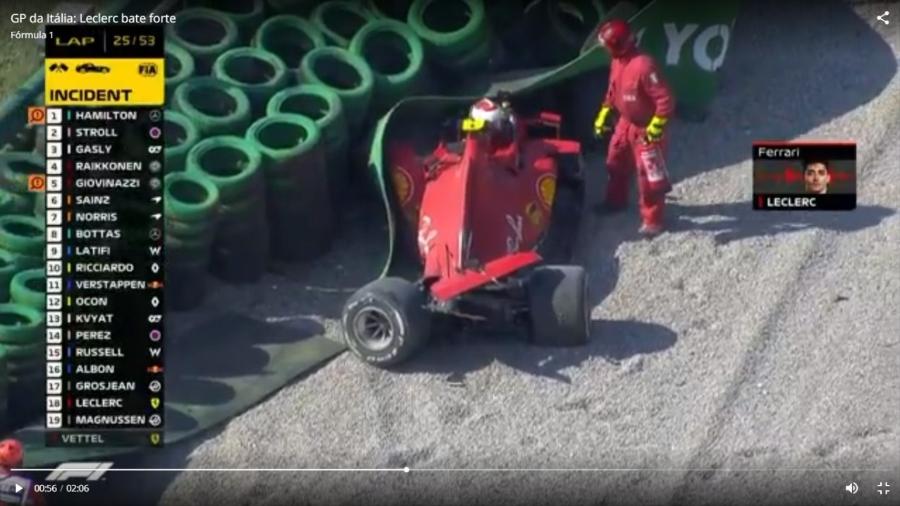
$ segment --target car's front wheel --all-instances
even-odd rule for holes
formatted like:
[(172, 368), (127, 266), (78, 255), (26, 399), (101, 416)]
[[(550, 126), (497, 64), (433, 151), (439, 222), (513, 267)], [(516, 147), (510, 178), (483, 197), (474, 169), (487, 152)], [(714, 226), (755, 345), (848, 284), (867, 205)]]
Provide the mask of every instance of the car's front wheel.
[(528, 282), (528, 297), (532, 339), (535, 344), (547, 346), (576, 346), (586, 344), (590, 330), (590, 309), (587, 295), (588, 287), (588, 278), (584, 268), (578, 266), (556, 265), (547, 265), (535, 268)]
[(380, 279), (368, 284), (361, 288), (349, 298), (344, 307), (342, 321), (346, 345), (360, 358), (371, 365), (379, 367), (389, 367), (398, 365), (409, 358), (427, 342), (430, 332), (431, 315), (426, 307), (427, 299), (426, 293), (421, 287), (403, 279), (390, 277)]

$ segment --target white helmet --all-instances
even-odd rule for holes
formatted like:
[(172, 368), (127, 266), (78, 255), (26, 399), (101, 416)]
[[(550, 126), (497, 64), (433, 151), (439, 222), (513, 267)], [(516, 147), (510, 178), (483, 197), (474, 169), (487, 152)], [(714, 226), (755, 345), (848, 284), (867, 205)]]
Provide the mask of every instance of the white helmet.
[(470, 115), (473, 119), (484, 120), (493, 130), (501, 130), (505, 125), (514, 124), (514, 118), (511, 110), (504, 105), (499, 104), (488, 98), (484, 98), (476, 102), (471, 108)]

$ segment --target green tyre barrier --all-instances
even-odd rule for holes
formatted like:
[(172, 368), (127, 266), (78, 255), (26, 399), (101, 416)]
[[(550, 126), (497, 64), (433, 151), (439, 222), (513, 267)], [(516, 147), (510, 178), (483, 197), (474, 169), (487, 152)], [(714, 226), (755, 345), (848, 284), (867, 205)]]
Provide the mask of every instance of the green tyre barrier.
[(166, 255), (167, 266), (171, 264), (193, 263), (208, 265), (210, 252), (214, 237), (212, 233), (206, 233), (205, 235), (195, 236), (180, 236), (167, 234), (165, 238)]
[(490, 38), (484, 40), (481, 44), (469, 52), (454, 60), (448, 62), (447, 67), (457, 71), (470, 71), (484, 68), (488, 65), (491, 55), (493, 44)]
[(177, 110), (192, 119), (201, 137), (215, 135), (238, 134), (243, 133), (251, 121), (251, 108), (249, 99), (244, 91), (240, 88), (212, 77), (198, 77), (186, 81), (176, 89), (174, 96), (174, 105)]
[(43, 312), (31, 307), (12, 303), (0, 304), (0, 345), (43, 345), (44, 341), (43, 330)]
[(367, 22), (375, 19), (375, 15), (358, 2), (331, 0), (322, 3), (314, 9), (311, 15), (311, 22), (324, 34), (326, 41), (330, 44), (344, 48), (348, 47), (351, 39)]
[(300, 17), (291, 15), (279, 15), (266, 20), (260, 27), (253, 40), (253, 46), (267, 51), (279, 57), (287, 69), (295, 72), (299, 67), (303, 57), (311, 50), (326, 46), (325, 37), (313, 23)]
[(45, 260), (43, 254), (39, 255), (31, 255), (12, 253), (15, 262), (18, 266), (20, 270), (38, 268), (45, 265)]
[(196, 144), (187, 155), (186, 170), (188, 174), (198, 174), (214, 184), (218, 190), (220, 203), (232, 202), (240, 200), (251, 195), (260, 188), (263, 175), (261, 168), (262, 156), (257, 147), (245, 138), (234, 136), (217, 136), (205, 139)]
[(371, 100), (374, 87), (374, 77), (370, 68), (362, 58), (344, 49), (332, 47), (327, 47), (314, 50), (307, 54), (302, 61), (300, 74), (303, 81), (315, 84), (323, 85), (333, 90), (341, 100), (350, 131), (357, 130), (365, 121)]
[[(320, 143), (320, 134), (314, 120), (301, 115), (277, 114), (258, 120), (248, 129), (247, 138), (256, 145), (263, 156), (267, 186), (266, 196), (270, 237), (270, 250), (273, 257), (281, 260), (296, 261), (314, 258), (328, 249), (333, 239), (334, 218), (328, 190), (324, 152)], [(290, 192), (280, 191), (276, 182), (285, 180), (292, 182)]]
[(227, 282), (239, 284), (256, 282), (262, 277), (266, 270), (270, 251), (269, 247), (270, 239), (264, 193), (224, 207), (223, 220), (217, 231), (211, 254), (210, 271), (217, 277)]
[(348, 169), (349, 169), (347, 149), (348, 143), (348, 127), (340, 98), (334, 90), (326, 86), (317, 84), (305, 84), (283, 90), (273, 96), (268, 105), (266, 112), (270, 115), (281, 114), (299, 114), (314, 120), (319, 128), (326, 153), (328, 186), (333, 207), (338, 206), (346, 191), (349, 178)]
[(566, 61), (575, 57), (587, 38), (605, 16), (604, 8), (600, 0), (568, 0), (555, 2), (546, 2), (546, 19), (551, 30), (544, 32), (559, 41), (566, 50)]
[(46, 217), (46, 193), (42, 193), (35, 196), (34, 200), (33, 211), (34, 216), (45, 221)]
[(179, 221), (207, 223), (212, 221), (216, 216), (220, 198), (218, 189), (214, 183), (202, 175), (185, 171), (167, 175), (164, 180), (164, 201), (166, 217)]
[(374, 86), (372, 104), (375, 114), (379, 115), (400, 100), (419, 91), (424, 64), (424, 50), (421, 40), (406, 24), (392, 20), (376, 20), (368, 23), (357, 32), (349, 46), (350, 51), (364, 59), (370, 67), (374, 77)]
[(40, 310), (45, 310), (46, 306), (46, 280), (45, 269), (41, 268), (23, 270), (17, 274), (12, 278), (9, 291), (10, 295), (10, 302), (20, 304)]
[(367, 0), (365, 4), (368, 9), (376, 16), (385, 19), (392, 19), (406, 23), (409, 10), (413, 2), (412, 0)]
[(44, 228), (44, 222), (37, 217), (24, 215), (9, 215), (0, 217), (0, 248), (16, 254), (34, 256), (42, 256), (45, 247)]
[(238, 29), (238, 35), (241, 42), (245, 43), (249, 41), (256, 29), (264, 19), (265, 4), (264, 0), (233, 0), (229, 1), (217, 0), (185, 0), (185, 7), (205, 7), (214, 9), (222, 13), (233, 21)]
[[(33, 207), (28, 197), (10, 192), (0, 187), (0, 216), (11, 214), (25, 214)], [(41, 199), (35, 198), (35, 202)]]
[[(25, 345), (5, 344), (0, 344), (6, 351), (8, 365), (16, 363), (25, 364), (32, 364), (43, 355), (46, 345), (42, 342), (38, 341), (34, 343)], [(28, 373), (20, 368), (19, 372), (22, 376)]]
[(167, 38), (187, 50), (194, 58), (195, 75), (205, 75), (209, 73), (215, 58), (225, 51), (238, 45), (239, 39), (239, 30), (234, 21), (225, 14), (216, 10), (201, 7), (185, 9), (176, 13), (176, 22), (166, 26), (166, 32)]
[(22, 195), (29, 195), (28, 182), (28, 177), (32, 175), (45, 173), (45, 166), (44, 157), (38, 153), (22, 151), (14, 151), (0, 153), (0, 186), (10, 192)]
[(174, 90), (182, 83), (195, 75), (196, 70), (193, 56), (186, 50), (175, 42), (167, 41), (165, 45), (165, 91), (167, 100), (171, 100)]
[(280, 57), (263, 49), (247, 47), (241, 47), (227, 51), (217, 58), (213, 67), (213, 75), (224, 82), (237, 87), (245, 92), (250, 102), (251, 113), (254, 118), (261, 116), (265, 111), (266, 105), (271, 96), (287, 85), (288, 81), (287, 67)]
[(455, 60), (479, 46), (488, 35), (488, 24), (486, 19), (484, 2), (480, 0), (462, 0), (467, 9), (458, 9), (458, 2), (448, 2), (440, 0), (414, 0), (409, 10), (407, 22), (412, 29), (427, 45), (430, 59), (438, 63), (445, 60)]
[(196, 308), (202, 304), (207, 294), (207, 270), (209, 266), (208, 253), (207, 258), (190, 260), (177, 258), (171, 261), (167, 257), (166, 268), (166, 294), (165, 301), (167, 310), (174, 311), (188, 311)]
[(164, 110), (165, 158), (165, 171), (168, 173), (184, 171), (187, 154), (194, 145), (198, 142), (200, 137), (198, 129), (190, 118), (179, 112), (171, 110)]
[(19, 269), (16, 256), (10, 252), (0, 249), (0, 303), (5, 303), (9, 301), (11, 280)]
[(308, 16), (321, 0), (266, 0), (268, 11), (275, 14), (280, 15)]

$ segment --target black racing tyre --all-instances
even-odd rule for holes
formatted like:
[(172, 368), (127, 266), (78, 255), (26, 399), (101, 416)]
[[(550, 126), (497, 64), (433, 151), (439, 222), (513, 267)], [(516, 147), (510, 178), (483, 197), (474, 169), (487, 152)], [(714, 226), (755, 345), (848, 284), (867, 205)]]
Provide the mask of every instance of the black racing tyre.
[(0, 187), (12, 193), (23, 195), (27, 195), (29, 191), (28, 184), (28, 176), (46, 173), (44, 157), (38, 153), (21, 151), (15, 152), (0, 152)]
[(263, 49), (248, 47), (241, 47), (228, 50), (216, 59), (213, 68), (213, 76), (244, 91), (250, 101), (251, 113), (254, 118), (264, 114), (267, 102), (277, 91), (285, 87), (288, 82), (288, 76), (287, 67), (280, 57)]
[(352, 38), (367, 22), (376, 18), (361, 2), (336, 0), (324, 1), (314, 9), (311, 15), (311, 22), (324, 34), (327, 43), (347, 49)]
[(191, 222), (208, 222), (215, 217), (219, 203), (219, 191), (215, 184), (206, 177), (198, 173), (186, 171), (167, 175), (164, 180), (164, 204), (167, 217), (177, 220)]
[(325, 37), (313, 23), (303, 18), (292, 15), (278, 15), (267, 20), (261, 25), (254, 38), (253, 45), (278, 56), (287, 68), (296, 71), (299, 67), (303, 57), (311, 50), (326, 46)]
[(171, 99), (175, 88), (188, 79), (194, 76), (196, 72), (194, 58), (186, 49), (171, 41), (167, 41), (165, 45), (165, 86), (167, 99)]
[(13, 254), (7, 251), (0, 249), (0, 303), (5, 303), (9, 301), (9, 293), (11, 281), (14, 276), (19, 270), (19, 266), (17, 262), (17, 257)]
[(176, 88), (174, 95), (174, 107), (180, 112), (192, 119), (201, 137), (214, 135), (241, 134), (251, 122), (251, 108), (249, 99), (244, 91), (240, 87), (226, 83), (213, 77), (197, 77), (188, 80)]
[(182, 113), (171, 110), (164, 110), (165, 168), (166, 173), (180, 172), (185, 169), (185, 162), (188, 152), (200, 139), (198, 130), (192, 120)]
[(11, 302), (42, 310), (46, 309), (46, 278), (45, 269), (41, 268), (23, 270), (17, 274), (12, 278), (9, 289)]
[(376, 16), (386, 19), (391, 19), (403, 22), (407, 21), (409, 10), (414, 0), (366, 0), (366, 7)]
[(166, 26), (166, 32), (167, 38), (184, 48), (194, 57), (195, 73), (200, 76), (208, 74), (216, 57), (239, 43), (239, 30), (234, 21), (224, 13), (213, 9), (199, 7), (186, 9), (176, 13), (176, 22)]
[(265, 4), (264, 0), (186, 0), (184, 4), (187, 7), (206, 7), (218, 10), (233, 21), (237, 27), (240, 40), (245, 43), (249, 41), (256, 29), (264, 19)]
[(410, 7), (407, 18), (407, 23), (426, 44), (430, 54), (437, 61), (448, 59), (456, 59), (476, 48), (488, 37), (488, 25), (485, 14), (484, 0), (462, 0), (466, 8), (461, 10), (458, 2), (450, 2), (439, 0), (415, 0)]
[(300, 71), (301, 79), (305, 82), (327, 86), (331, 89), (341, 98), (348, 124), (351, 129), (357, 129), (366, 119), (374, 88), (374, 76), (368, 65), (361, 57), (344, 49), (333, 47), (327, 47), (314, 50), (307, 54), (302, 61)]
[(44, 236), (45, 228), (44, 221), (34, 216), (24, 215), (9, 215), (0, 217), (0, 248), (13, 253), (35, 256), (42, 256), (45, 246), (45, 240)]
[(358, 31), (351, 41), (349, 47), (350, 51), (362, 57), (368, 64), (375, 80), (372, 101), (376, 114), (385, 111), (399, 100), (415, 93), (419, 90), (424, 64), (424, 50), (421, 40), (406, 24), (398, 21), (381, 19), (369, 22)]
[(390, 277), (376, 280), (362, 287), (348, 299), (343, 309), (342, 320), (345, 341), (349, 348), (361, 359), (371, 365), (384, 368), (398, 365), (409, 358), (426, 344), (430, 334), (431, 316), (427, 308), (427, 295), (421, 287), (403, 279)]
[(0, 345), (24, 345), (43, 344), (44, 340), (43, 331), (43, 312), (34, 308), (20, 304), (6, 303), (0, 305)]
[(527, 286), (532, 339), (535, 344), (547, 346), (576, 346), (586, 344), (590, 333), (590, 310), (587, 295), (588, 288), (587, 275), (582, 266), (547, 265), (537, 267), (530, 276)]
[(244, 138), (230, 135), (212, 137), (202, 140), (193, 147), (188, 154), (186, 162), (186, 173), (198, 173), (213, 183), (218, 189), (220, 203), (233, 202), (244, 198), (260, 187), (262, 176), (262, 155), (253, 143)]

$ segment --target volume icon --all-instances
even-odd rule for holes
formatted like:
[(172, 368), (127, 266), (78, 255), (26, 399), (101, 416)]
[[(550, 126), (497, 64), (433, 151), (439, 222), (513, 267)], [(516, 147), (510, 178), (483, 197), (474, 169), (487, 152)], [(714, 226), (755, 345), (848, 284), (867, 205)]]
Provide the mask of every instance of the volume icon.
[(845, 486), (845, 490), (850, 493), (855, 495), (858, 491), (859, 490), (858, 486), (856, 482), (852, 482)]

